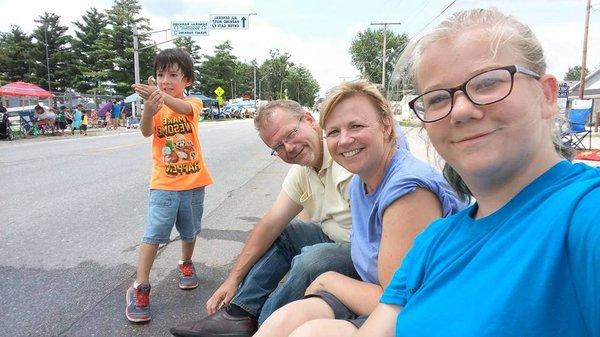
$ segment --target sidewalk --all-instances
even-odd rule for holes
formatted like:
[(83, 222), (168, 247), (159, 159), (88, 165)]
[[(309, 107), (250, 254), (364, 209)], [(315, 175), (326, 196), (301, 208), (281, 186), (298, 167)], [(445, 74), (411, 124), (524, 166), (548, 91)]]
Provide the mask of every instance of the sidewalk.
[(92, 137), (97, 136), (114, 134), (131, 133), (140, 132), (139, 128), (135, 129), (128, 129), (125, 127), (120, 127), (116, 130), (107, 130), (104, 128), (88, 128), (87, 135), (81, 135), (77, 129), (74, 135), (71, 134), (70, 130), (66, 129), (63, 136), (60, 132), (56, 132), (53, 134), (48, 134), (48, 133), (40, 135), (23, 137), (16, 138), (11, 141), (0, 141), (0, 146), (6, 146), (12, 143), (35, 142), (64, 139), (81, 138)]

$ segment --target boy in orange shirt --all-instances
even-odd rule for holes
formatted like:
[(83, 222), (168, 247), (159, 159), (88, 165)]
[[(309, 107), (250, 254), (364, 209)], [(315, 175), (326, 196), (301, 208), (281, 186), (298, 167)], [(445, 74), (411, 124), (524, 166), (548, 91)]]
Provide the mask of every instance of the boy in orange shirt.
[(148, 223), (140, 246), (136, 280), (126, 293), (126, 317), (133, 322), (146, 322), (150, 320), (149, 302), (150, 296), (149, 276), (159, 245), (168, 243), (173, 225), (178, 229), (182, 244), (182, 251), (179, 263), (179, 287), (183, 289), (193, 289), (199, 286), (192, 259), (196, 236), (200, 233), (205, 186), (212, 184), (212, 178), (205, 165), (198, 136), (198, 124), (199, 116), (202, 112), (202, 102), (198, 99), (185, 97), (183, 90), (194, 82), (193, 59), (182, 49), (165, 49), (156, 56), (154, 63), (158, 87), (152, 77), (148, 78), (148, 84), (133, 84), (133, 89), (145, 100), (140, 125), (141, 132), (146, 138), (153, 135), (152, 150), (153, 167), (150, 182)]

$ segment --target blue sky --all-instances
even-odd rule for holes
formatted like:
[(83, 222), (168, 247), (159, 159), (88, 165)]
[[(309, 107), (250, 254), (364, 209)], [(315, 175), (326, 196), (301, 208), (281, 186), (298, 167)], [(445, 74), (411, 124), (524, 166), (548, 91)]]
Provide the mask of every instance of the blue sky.
[[(225, 1), (187, 0), (166, 2), (161, 0), (140, 0), (143, 15), (150, 19), (151, 26), (156, 30), (169, 28), (171, 20), (208, 20), (210, 14), (235, 14), (258, 13), (251, 17), (249, 30), (211, 31), (210, 36), (195, 38), (203, 53), (212, 54), (214, 46), (228, 39), (234, 48), (233, 53), (242, 60), (250, 61), (256, 59), (261, 62), (268, 58), (270, 49), (277, 49), (292, 54), (292, 61), (308, 68), (319, 82), (322, 93), (343, 79), (355, 77), (358, 73), (351, 63), (348, 51), (352, 40), (358, 32), (368, 28), (372, 22), (401, 22), (401, 25), (390, 27), (394, 32), (415, 35), (456, 11), (469, 8), (494, 6), (505, 12), (516, 16), (531, 27), (542, 42), (547, 55), (548, 71), (561, 79), (568, 68), (580, 64), (583, 39), (583, 23), (585, 16), (585, 0), (458, 0), (437, 19), (433, 19), (453, 0), (379, 0), (357, 1), (337, 0), (327, 1), (305, 0), (298, 1), (254, 0), (229, 0)], [(62, 17), (62, 23), (69, 26), (92, 6), (102, 9), (110, 7), (113, 1), (91, 1), (87, 0), (69, 1), (58, 0), (48, 1), (27, 1), (27, 10), (18, 2), (11, 0), (0, 0), (0, 13), (15, 13), (0, 23), (0, 31), (7, 31), (10, 24), (18, 24), (29, 33), (35, 25), (33, 20), (45, 11), (53, 11)], [(593, 0), (589, 31), (587, 65), (590, 70), (600, 66), (600, 0)], [(153, 36), (158, 41), (164, 41), (168, 34), (163, 33)]]

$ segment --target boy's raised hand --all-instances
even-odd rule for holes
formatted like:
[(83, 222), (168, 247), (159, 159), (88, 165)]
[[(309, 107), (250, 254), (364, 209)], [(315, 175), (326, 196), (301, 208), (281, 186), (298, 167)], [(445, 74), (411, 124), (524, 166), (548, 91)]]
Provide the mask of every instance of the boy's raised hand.
[(154, 91), (158, 91), (159, 90), (156, 84), (154, 79), (151, 75), (147, 80), (147, 84), (133, 84), (132, 87), (136, 93), (138, 93), (144, 100), (148, 100), (150, 96)]
[(148, 113), (153, 116), (154, 115), (161, 109), (164, 104), (164, 95), (160, 90), (156, 89), (155, 89), (144, 102), (144, 113)]

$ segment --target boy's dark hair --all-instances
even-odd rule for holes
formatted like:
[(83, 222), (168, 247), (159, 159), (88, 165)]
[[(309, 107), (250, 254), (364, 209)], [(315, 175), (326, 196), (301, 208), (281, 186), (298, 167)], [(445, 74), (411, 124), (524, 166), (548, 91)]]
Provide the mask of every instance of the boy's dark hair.
[(155, 57), (154, 62), (154, 69), (155, 73), (158, 71), (165, 71), (173, 65), (178, 65), (185, 79), (193, 83), (195, 79), (193, 61), (187, 52), (181, 49), (177, 48), (172, 48), (163, 50)]
[(60, 110), (64, 110), (67, 109), (67, 106), (63, 105), (60, 107)]

